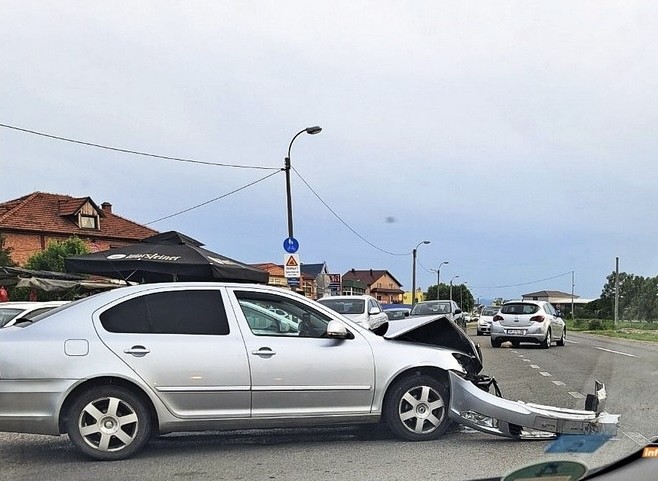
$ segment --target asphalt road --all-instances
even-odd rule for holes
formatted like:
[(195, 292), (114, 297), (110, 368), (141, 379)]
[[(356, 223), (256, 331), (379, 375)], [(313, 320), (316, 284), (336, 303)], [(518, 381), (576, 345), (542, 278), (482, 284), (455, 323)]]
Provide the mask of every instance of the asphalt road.
[(592, 454), (548, 454), (544, 452), (551, 441), (515, 441), (458, 429), (433, 442), (413, 443), (398, 441), (384, 429), (371, 430), (353, 427), (286, 430), (257, 430), (225, 433), (173, 434), (154, 439), (134, 458), (116, 462), (90, 462), (73, 449), (66, 436), (56, 437), (0, 433), (0, 477), (4, 480), (107, 480), (112, 479), (135, 480), (315, 480), (472, 479), (504, 474), (513, 469), (544, 459), (563, 459), (578, 460), (592, 467), (612, 461), (637, 449), (651, 437), (658, 435), (655, 379), (658, 374), (658, 345), (597, 337), (581, 334), (570, 334), (567, 346), (543, 350), (533, 346), (491, 348), (488, 337), (472, 337), (482, 345), (486, 372), (497, 377), (506, 398), (577, 408), (584, 407), (584, 395), (593, 390), (594, 378), (605, 382), (608, 390), (607, 411), (622, 414), (620, 434)]

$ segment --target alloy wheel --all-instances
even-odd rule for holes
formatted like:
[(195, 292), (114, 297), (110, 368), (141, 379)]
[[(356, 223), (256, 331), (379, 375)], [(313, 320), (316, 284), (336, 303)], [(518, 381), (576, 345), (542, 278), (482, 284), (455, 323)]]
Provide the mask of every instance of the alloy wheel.
[(139, 430), (138, 416), (134, 408), (127, 401), (114, 397), (102, 397), (89, 402), (82, 410), (78, 419), (78, 432), (86, 443), (95, 450), (106, 452), (113, 452), (122, 450), (131, 444), (135, 439)]
[(441, 424), (446, 414), (446, 409), (443, 397), (435, 390), (431, 387), (422, 385), (413, 387), (407, 391), (402, 397), (399, 404), (398, 413), (400, 419), (405, 428), (414, 433), (419, 434), (427, 434), (437, 429)]

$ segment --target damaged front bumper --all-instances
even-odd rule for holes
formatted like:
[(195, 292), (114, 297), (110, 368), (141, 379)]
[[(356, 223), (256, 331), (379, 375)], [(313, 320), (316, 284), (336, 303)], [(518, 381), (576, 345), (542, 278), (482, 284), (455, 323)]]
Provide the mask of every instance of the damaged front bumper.
[(595, 395), (587, 395), (586, 410), (576, 410), (508, 400), (490, 393), (479, 387), (473, 382), (464, 378), (459, 374), (451, 371), (449, 374), (451, 390), (449, 416), (455, 422), (486, 433), (518, 439), (554, 437), (558, 434), (599, 434), (615, 436), (618, 428), (619, 416), (602, 412), (606, 395), (604, 384), (596, 382)]

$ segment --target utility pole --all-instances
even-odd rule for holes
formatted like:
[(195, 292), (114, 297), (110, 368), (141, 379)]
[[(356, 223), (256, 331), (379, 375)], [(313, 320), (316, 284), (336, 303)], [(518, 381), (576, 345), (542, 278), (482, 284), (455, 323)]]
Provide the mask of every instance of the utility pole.
[(575, 273), (572, 269), (571, 275), (572, 279), (571, 300), (571, 317), (573, 321), (574, 319), (574, 298), (575, 278)]
[(615, 286), (614, 309), (614, 326), (616, 327), (618, 322), (619, 306), (619, 257), (616, 257), (615, 278)]

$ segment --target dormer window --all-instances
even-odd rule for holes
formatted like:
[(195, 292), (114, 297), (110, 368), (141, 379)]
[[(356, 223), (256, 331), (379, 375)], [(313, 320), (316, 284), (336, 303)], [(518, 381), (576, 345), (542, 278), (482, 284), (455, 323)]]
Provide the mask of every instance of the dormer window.
[(79, 216), (79, 227), (86, 229), (99, 229), (98, 219), (98, 215), (88, 215), (80, 213)]

